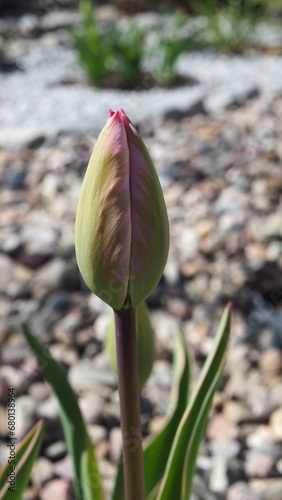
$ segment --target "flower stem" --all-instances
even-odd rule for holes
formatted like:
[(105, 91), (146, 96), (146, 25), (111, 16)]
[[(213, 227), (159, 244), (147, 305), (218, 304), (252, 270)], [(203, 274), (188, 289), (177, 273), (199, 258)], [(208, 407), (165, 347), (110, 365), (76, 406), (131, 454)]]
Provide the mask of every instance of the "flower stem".
[(125, 500), (144, 500), (144, 482), (143, 461), (142, 440), (140, 410), (140, 397), (138, 377), (136, 335), (136, 328), (135, 309), (125, 309), (114, 311), (115, 318), (117, 361), (119, 395), (120, 401), (121, 423), (123, 446), (123, 457)]

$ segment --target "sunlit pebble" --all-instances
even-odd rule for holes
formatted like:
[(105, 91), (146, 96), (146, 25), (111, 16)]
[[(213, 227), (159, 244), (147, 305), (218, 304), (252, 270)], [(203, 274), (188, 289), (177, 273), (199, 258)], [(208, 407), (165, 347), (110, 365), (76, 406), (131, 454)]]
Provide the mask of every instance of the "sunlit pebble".
[(281, 475), (282, 473), (282, 457), (277, 463), (276, 466), (277, 470)]
[(24, 57), (18, 57), (16, 60), (16, 66), (19, 67), (17, 68), (21, 70), (25, 70), (29, 67), (27, 59)]

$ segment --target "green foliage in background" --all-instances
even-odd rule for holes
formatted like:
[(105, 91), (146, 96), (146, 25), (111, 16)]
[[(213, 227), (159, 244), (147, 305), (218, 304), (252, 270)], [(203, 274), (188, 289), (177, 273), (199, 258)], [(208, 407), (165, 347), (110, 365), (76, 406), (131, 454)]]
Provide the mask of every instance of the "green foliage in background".
[(95, 9), (90, 0), (82, 0), (80, 3), (80, 9), (82, 16), (82, 26), (80, 31), (72, 30), (71, 32), (80, 61), (85, 68), (89, 79), (92, 84), (99, 86), (119, 86), (122, 88), (130, 88), (139, 81), (141, 73), (141, 65), (143, 57), (143, 48), (145, 33), (137, 28), (136, 24), (132, 22), (128, 24), (127, 29), (122, 29), (116, 18), (112, 18), (101, 24), (97, 18)]
[(263, 0), (259, 2), (256, 0), (227, 0), (224, 2), (218, 2), (214, 0), (189, 0), (188, 4), (193, 8), (195, 14), (202, 17), (204, 21), (204, 25), (199, 31), (199, 35), (198, 39), (199, 47), (210, 47), (229, 52), (241, 52), (250, 47), (255, 47), (259, 44), (256, 36), (255, 29), (258, 24), (262, 22), (273, 23), (278, 10), (281, 8), (281, 0)]
[(155, 30), (153, 43), (148, 45), (147, 50), (145, 54), (145, 58), (151, 59), (153, 63), (150, 69), (150, 73), (158, 85), (166, 87), (170, 86), (177, 82), (177, 74), (176, 63), (180, 55), (197, 47), (197, 42), (198, 34), (196, 30), (191, 30), (187, 31), (187, 16), (182, 10), (176, 10), (171, 17), (170, 29), (167, 30), (165, 27), (161, 26), (156, 29)]
[[(71, 32), (79, 58), (86, 71), (90, 83), (98, 87), (147, 88), (152, 85), (169, 86), (178, 83), (176, 63), (180, 55), (194, 49), (214, 48), (226, 52), (241, 52), (251, 47), (255, 48), (261, 44), (256, 35), (255, 28), (261, 22), (274, 23), (281, 6), (281, 0), (228, 0), (220, 2), (215, 0), (192, 0), (173, 3), (168, 1), (154, 5), (155, 9), (165, 14), (160, 24), (149, 28), (139, 26), (135, 18), (128, 16), (120, 21), (116, 15), (102, 21), (98, 21), (95, 3), (90, 0), (81, 0), (80, 9), (82, 20), (81, 28)], [(168, 18), (170, 18), (169, 29), (167, 27)]]
[[(80, 29), (70, 31), (81, 63), (85, 68), (89, 81), (98, 87), (147, 88), (149, 74), (151, 85), (169, 86), (174, 83), (176, 76), (175, 64), (181, 54), (195, 46), (195, 35), (187, 34), (182, 31), (188, 17), (178, 10), (173, 13), (171, 26), (168, 31), (163, 25), (154, 27), (152, 41), (148, 44), (146, 38), (150, 37), (152, 29), (138, 27), (137, 22), (131, 17), (126, 17), (126, 22), (122, 22), (113, 16), (101, 23), (97, 18), (96, 8), (90, 0), (80, 0), (80, 10), (82, 17), (82, 25)], [(145, 69), (147, 60), (152, 63), (149, 70)]]

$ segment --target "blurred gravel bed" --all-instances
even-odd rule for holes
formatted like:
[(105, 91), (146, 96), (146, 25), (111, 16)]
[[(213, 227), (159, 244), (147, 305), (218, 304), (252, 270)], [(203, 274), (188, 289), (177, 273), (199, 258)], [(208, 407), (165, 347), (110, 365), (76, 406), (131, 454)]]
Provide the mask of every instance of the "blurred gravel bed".
[[(46, 15), (39, 18), (33, 15), (25, 15), (16, 22), (12, 20), (0, 23), (0, 30), (11, 37), (7, 50), (10, 63), (5, 71), (0, 73), (0, 104), (1, 110), (0, 123), (1, 129), (0, 146), (14, 148), (41, 137), (55, 139), (58, 133), (67, 132), (77, 133), (98, 132), (101, 128), (110, 103), (113, 108), (125, 107), (135, 123), (158, 118), (162, 119), (174, 115), (183, 117), (192, 115), (201, 110), (215, 115), (234, 104), (242, 105), (251, 97), (261, 94), (269, 101), (282, 92), (282, 54), (260, 53), (250, 51), (243, 55), (220, 55), (211, 51), (193, 52), (182, 56), (179, 61), (178, 70), (181, 75), (189, 80), (190, 84), (171, 89), (149, 88), (152, 78), (146, 75), (137, 87), (131, 91), (97, 90), (87, 85), (86, 76), (79, 64), (73, 46), (68, 27), (78, 24), (78, 17), (71, 11)], [(157, 20), (146, 15), (138, 20), (139, 24), (156, 24)], [(272, 32), (261, 29), (261, 38), (266, 44)], [(281, 31), (277, 30), (281, 38)]]
[[(282, 98), (279, 94), (279, 58), (261, 58), (251, 69), (249, 58), (192, 54), (194, 76), (205, 86), (205, 74), (209, 74), (205, 95), (206, 104), (228, 87), (236, 66), (243, 68), (259, 91), (246, 91), (244, 99), (234, 95), (220, 107), (183, 113), (175, 107), (157, 112), (160, 100), (145, 114), (146, 102), (142, 103), (142, 113), (139, 127), (158, 171), (164, 190), (170, 220), (171, 242), (169, 259), (161, 282), (148, 301), (156, 334), (157, 344), (154, 370), (142, 395), (142, 418), (144, 437), (158, 430), (163, 423), (168, 406), (172, 372), (171, 360), (175, 327), (181, 326), (195, 357), (194, 379), (211, 347), (218, 319), (227, 300), (232, 299), (234, 304), (233, 339), (221, 387), (214, 400), (213, 409), (199, 456), (193, 500), (281, 500), (282, 484), (282, 271), (282, 124), (281, 120)], [(17, 148), (1, 147), (0, 152), (1, 197), (0, 202), (0, 343), (1, 351), (0, 382), (1, 462), (6, 458), (6, 413), (7, 387), (15, 386), (17, 397), (17, 438), (21, 438), (39, 417), (46, 417), (47, 430), (40, 458), (37, 462), (25, 500), (50, 500), (55, 494), (63, 500), (73, 498), (71, 487), (72, 472), (59, 421), (56, 400), (23, 339), (20, 324), (27, 320), (38, 337), (65, 367), (76, 392), (100, 461), (105, 487), (111, 490), (121, 445), (116, 377), (109, 368), (105, 347), (109, 308), (88, 292), (79, 275), (74, 254), (73, 232), (75, 212), (82, 179), (98, 129), (106, 120), (108, 107), (116, 108), (123, 104), (133, 121), (139, 110), (121, 101), (119, 93), (114, 91), (100, 92), (81, 86), (80, 91), (86, 107), (76, 106), (71, 89), (62, 86), (76, 122), (76, 132), (67, 130), (70, 115), (65, 114), (65, 125), (62, 129), (59, 114), (63, 107), (52, 100), (52, 72), (43, 96), (42, 85), (47, 81), (48, 64), (41, 74), (36, 68), (35, 59), (31, 58), (29, 82), (25, 90), (25, 74), (21, 73), (22, 89), (16, 81), (18, 74), (0, 74), (6, 112), (1, 115), (1, 126), (13, 131), (11, 142), (17, 142)], [(84, 110), (88, 107), (92, 134), (77, 132), (85, 122)], [(58, 60), (67, 61), (69, 54), (58, 48)], [(209, 60), (214, 72), (198, 62)], [(93, 114), (88, 99), (90, 93), (93, 97)], [(53, 126), (53, 136), (46, 134), (49, 126)], [(15, 108), (19, 113), (19, 123), (15, 121)], [(26, 115), (31, 102), (33, 98), (32, 112)], [(185, 97), (185, 91), (178, 89), (179, 95)], [(36, 78), (42, 82), (31, 87)], [(31, 123), (36, 129), (26, 131)], [(243, 89), (243, 72), (239, 80)], [(254, 74), (254, 66), (262, 76)], [(221, 81), (218, 75), (225, 71)]]

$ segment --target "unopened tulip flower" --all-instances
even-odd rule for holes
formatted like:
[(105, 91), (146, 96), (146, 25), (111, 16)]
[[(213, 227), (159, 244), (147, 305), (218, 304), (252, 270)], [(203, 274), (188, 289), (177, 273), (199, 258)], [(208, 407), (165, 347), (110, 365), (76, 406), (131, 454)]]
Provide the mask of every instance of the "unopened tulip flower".
[(78, 205), (75, 230), (75, 242), (78, 265), (83, 278), (90, 290), (116, 310), (136, 307), (145, 300), (160, 280), (167, 259), (169, 240), (168, 219), (161, 186), (153, 164), (143, 140), (122, 109), (116, 112), (110, 111), (108, 120), (95, 145), (84, 179)]

